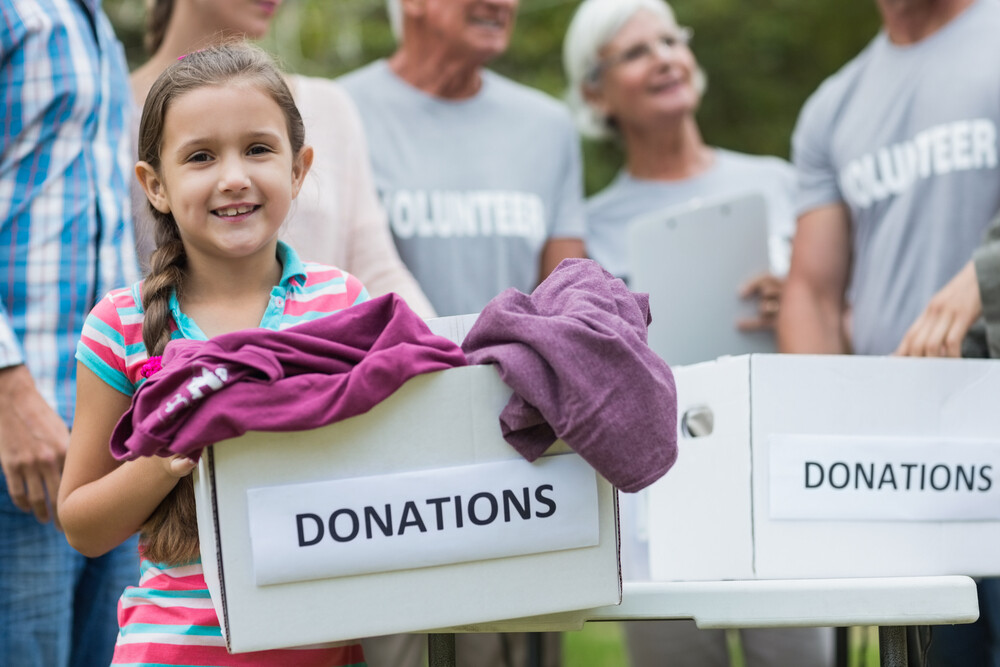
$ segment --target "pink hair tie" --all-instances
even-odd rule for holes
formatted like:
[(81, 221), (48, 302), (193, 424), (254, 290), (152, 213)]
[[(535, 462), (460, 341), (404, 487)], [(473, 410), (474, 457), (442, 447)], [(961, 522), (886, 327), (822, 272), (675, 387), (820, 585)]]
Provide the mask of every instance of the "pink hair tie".
[(162, 356), (152, 356), (143, 365), (140, 370), (140, 375), (147, 379), (162, 368)]
[[(190, 54), (185, 54), (178, 57), (176, 60), (181, 61), (191, 54), (189, 53)], [(204, 49), (199, 49), (197, 50), (190, 53), (196, 53), (204, 51)]]

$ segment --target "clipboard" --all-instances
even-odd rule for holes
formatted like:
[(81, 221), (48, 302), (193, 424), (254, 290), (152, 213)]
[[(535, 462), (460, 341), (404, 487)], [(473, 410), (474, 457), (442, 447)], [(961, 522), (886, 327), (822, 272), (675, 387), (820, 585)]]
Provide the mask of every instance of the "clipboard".
[(628, 262), (631, 272), (630, 289), (649, 293), (652, 322), (649, 328), (649, 346), (670, 365), (681, 365), (713, 360), (722, 355), (777, 352), (775, 333), (768, 331), (741, 332), (736, 327), (737, 320), (752, 317), (756, 314), (756, 300), (739, 298), (739, 289), (747, 281), (770, 270), (767, 207), (763, 195), (751, 194), (732, 198), (694, 201), (686, 205), (640, 216), (628, 225), (626, 243)]

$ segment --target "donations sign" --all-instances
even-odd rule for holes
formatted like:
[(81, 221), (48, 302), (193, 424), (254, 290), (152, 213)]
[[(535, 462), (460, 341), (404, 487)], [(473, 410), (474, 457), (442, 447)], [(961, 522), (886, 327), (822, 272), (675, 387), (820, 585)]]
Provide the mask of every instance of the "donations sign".
[(1000, 520), (1000, 442), (941, 438), (855, 437), (789, 435), (771, 435), (770, 440), (769, 518), (774, 519), (877, 521), (951, 521)]
[(253, 565), (257, 585), (264, 585), (425, 567), (593, 546), (599, 543), (598, 485), (595, 471), (577, 455), (555, 455), (530, 463), (520, 459), (367, 477), (249, 489), (247, 493)]

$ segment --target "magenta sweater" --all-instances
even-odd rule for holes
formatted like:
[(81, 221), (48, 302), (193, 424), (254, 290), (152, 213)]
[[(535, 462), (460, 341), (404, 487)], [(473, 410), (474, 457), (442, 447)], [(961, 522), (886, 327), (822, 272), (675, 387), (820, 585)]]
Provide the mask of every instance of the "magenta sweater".
[(295, 431), (312, 429), (364, 413), (415, 375), (466, 365), (464, 354), (455, 343), (431, 333), (424, 322), (396, 294), (392, 293), (321, 318), (279, 331), (251, 329), (218, 336), (207, 341), (177, 339), (167, 344), (160, 369), (137, 389), (131, 405), (114, 429), (110, 443), (112, 455), (121, 461), (147, 455), (197, 454), (204, 446), (251, 431)]
[(650, 319), (648, 295), (635, 293), (590, 259), (566, 259), (528, 296), (511, 287), (493, 299), (482, 312), (462, 344), (471, 364), (496, 363), (501, 377), (515, 392), (499, 417), (505, 439), (530, 461), (535, 459), (560, 437), (617, 488), (630, 493), (644, 488), (665, 474), (677, 457), (677, 416), (676, 391), (670, 367), (647, 346), (647, 329)]

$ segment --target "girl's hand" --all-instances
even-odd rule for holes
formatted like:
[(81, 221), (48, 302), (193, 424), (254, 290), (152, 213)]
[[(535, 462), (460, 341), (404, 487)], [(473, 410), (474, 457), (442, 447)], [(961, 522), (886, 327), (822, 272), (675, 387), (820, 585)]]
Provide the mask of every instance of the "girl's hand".
[(178, 478), (182, 478), (190, 474), (197, 465), (197, 461), (181, 454), (179, 454), (169, 457), (163, 459), (164, 465), (169, 475)]

